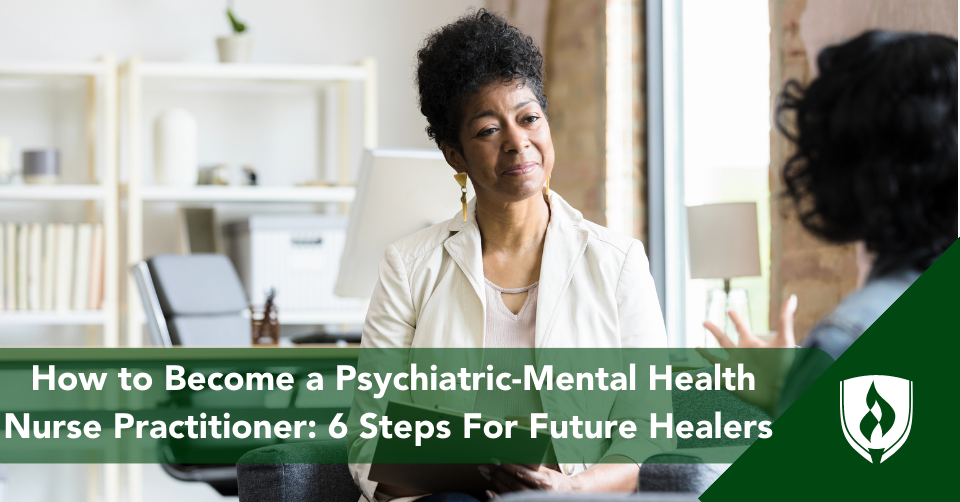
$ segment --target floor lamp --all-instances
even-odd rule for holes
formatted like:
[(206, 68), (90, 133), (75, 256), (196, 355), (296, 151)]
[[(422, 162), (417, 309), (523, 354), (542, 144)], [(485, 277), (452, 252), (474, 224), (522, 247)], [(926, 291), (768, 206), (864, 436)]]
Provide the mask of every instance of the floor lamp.
[[(746, 290), (741, 288), (731, 288), (731, 280), (736, 277), (761, 276), (756, 202), (738, 202), (701, 205), (687, 207), (690, 257), (690, 279), (723, 279), (723, 289), (714, 289), (708, 292), (706, 302), (706, 318), (723, 329), (733, 341), (739, 337), (726, 312), (730, 310), (737, 311), (749, 327), (749, 301)], [(704, 347), (709, 338), (705, 334)]]

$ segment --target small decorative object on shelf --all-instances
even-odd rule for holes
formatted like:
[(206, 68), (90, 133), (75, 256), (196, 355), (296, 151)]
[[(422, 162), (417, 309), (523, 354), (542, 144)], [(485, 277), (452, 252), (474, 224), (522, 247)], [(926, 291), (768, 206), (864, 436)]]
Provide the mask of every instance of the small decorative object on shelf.
[(213, 166), (208, 166), (200, 168), (198, 176), (198, 185), (216, 185), (223, 186), (230, 185), (230, 170), (228, 164), (218, 164)]
[(27, 150), (23, 152), (23, 178), (25, 183), (32, 184), (54, 184), (58, 182), (60, 173), (59, 156), (59, 152), (55, 149), (47, 149)]
[(228, 2), (228, 7), (226, 11), (227, 16), (233, 31), (233, 36), (217, 37), (217, 44), (220, 62), (223, 63), (249, 63), (253, 40), (251, 36), (246, 33), (246, 25), (238, 20), (233, 13), (232, 2)]
[(11, 140), (7, 137), (0, 137), (0, 184), (4, 184), (8, 183), (12, 180), (13, 174), (11, 151)]
[(278, 318), (278, 311), (274, 299), (276, 295), (276, 289), (272, 288), (267, 292), (265, 302), (262, 307), (251, 305), (251, 323), (252, 339), (253, 345), (272, 344), (274, 345), (279, 344), (280, 334), (280, 326)]
[(156, 120), (154, 126), (154, 174), (156, 183), (163, 185), (189, 186), (196, 185), (198, 178), (197, 147), (197, 124), (195, 118), (188, 111), (181, 108), (173, 108), (162, 113)]
[(258, 184), (257, 180), (258, 180), (256, 171), (252, 166), (246, 165), (248, 166), (243, 166), (242, 171), (243, 176), (242, 179), (243, 184), (247, 186), (255, 186)]

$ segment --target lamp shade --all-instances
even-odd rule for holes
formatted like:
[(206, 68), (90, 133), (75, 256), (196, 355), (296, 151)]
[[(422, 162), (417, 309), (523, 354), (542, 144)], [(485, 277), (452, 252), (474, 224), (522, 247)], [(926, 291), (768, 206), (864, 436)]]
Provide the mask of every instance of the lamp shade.
[(729, 278), (761, 275), (756, 203), (752, 202), (711, 204), (687, 207), (688, 227), (688, 238), (690, 253), (690, 271), (692, 279)]

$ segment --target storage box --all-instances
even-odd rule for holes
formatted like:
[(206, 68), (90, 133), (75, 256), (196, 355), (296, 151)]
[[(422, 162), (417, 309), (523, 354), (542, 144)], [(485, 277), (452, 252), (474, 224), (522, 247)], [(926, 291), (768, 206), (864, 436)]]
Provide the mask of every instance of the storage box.
[(347, 218), (343, 216), (301, 215), (253, 215), (246, 221), (227, 225), (226, 231), (229, 241), (229, 252), (253, 305), (262, 304), (270, 287), (278, 289), (276, 299), (281, 321), (291, 313), (300, 316), (307, 314), (329, 314), (334, 317), (341, 317), (345, 314), (355, 313), (362, 318), (363, 300), (335, 296), (334, 290), (346, 237)]

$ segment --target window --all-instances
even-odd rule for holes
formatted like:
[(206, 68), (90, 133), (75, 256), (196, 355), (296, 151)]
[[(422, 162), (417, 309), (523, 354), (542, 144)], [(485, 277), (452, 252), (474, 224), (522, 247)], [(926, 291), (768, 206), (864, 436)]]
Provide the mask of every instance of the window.
[(715, 344), (701, 327), (706, 311), (707, 291), (722, 287), (722, 280), (690, 280), (686, 236), (685, 206), (713, 203), (753, 201), (757, 203), (762, 277), (734, 278), (731, 286), (748, 290), (751, 323), (754, 332), (768, 332), (770, 235), (769, 150), (770, 137), (769, 52), (769, 22), (767, 1), (752, 0), (733, 3), (707, 0), (652, 0), (647, 3), (648, 29), (648, 65), (650, 189), (650, 242), (651, 266), (663, 307), (671, 347), (691, 347)]
[[(756, 332), (768, 331), (770, 236), (770, 199), (768, 175), (770, 134), (769, 65), (770, 58), (768, 2), (757, 0), (733, 4), (706, 0), (684, 0), (682, 4), (683, 176), (683, 198), (687, 206), (712, 203), (749, 201), (757, 203), (762, 277), (733, 278), (732, 287), (747, 289), (752, 329)], [(701, 324), (704, 318), (707, 293), (710, 289), (722, 288), (722, 280), (693, 280), (686, 274), (685, 297), (686, 346), (702, 345), (704, 340)]]

